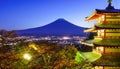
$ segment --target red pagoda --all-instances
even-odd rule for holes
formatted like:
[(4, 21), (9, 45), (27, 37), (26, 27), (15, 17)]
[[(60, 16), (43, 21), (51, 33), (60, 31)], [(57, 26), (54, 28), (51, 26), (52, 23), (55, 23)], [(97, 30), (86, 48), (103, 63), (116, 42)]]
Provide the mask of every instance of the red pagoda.
[(92, 45), (93, 43), (94, 49), (95, 50), (101, 53), (102, 55), (102, 57), (96, 61), (92, 63), (94, 64), (92, 65), (95, 65), (95, 69), (120, 69), (120, 9), (116, 9), (112, 6), (111, 5), (111, 1), (113, 0), (108, 0), (108, 6), (104, 9), (95, 9), (95, 12), (94, 10), (93, 14), (86, 18), (86, 21), (95, 20), (97, 20), (97, 23), (94, 25), (95, 26), (87, 30), (84, 31), (87, 32), (97, 32), (97, 36), (95, 36)]

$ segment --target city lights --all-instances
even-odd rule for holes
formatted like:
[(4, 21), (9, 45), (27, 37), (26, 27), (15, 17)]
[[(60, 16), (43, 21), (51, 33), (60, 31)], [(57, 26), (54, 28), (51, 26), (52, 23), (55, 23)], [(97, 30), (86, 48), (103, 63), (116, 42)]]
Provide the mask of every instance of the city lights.
[(64, 36), (63, 39), (66, 40), (70, 39), (70, 37)]

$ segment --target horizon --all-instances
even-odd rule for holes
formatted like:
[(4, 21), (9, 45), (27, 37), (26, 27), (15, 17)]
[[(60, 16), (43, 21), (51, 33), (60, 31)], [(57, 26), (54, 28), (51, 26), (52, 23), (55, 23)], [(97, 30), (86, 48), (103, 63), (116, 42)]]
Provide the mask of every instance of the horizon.
[[(77, 26), (89, 28), (93, 26), (95, 23), (94, 21), (86, 22), (84, 18), (92, 14), (95, 9), (105, 9), (108, 3), (107, 4), (107, 0), (103, 0), (98, 2), (98, 0), (92, 0), (94, 1), (86, 0), (54, 0), (0, 0), (0, 16), (1, 14), (0, 21), (0, 29), (11, 30), (16, 30), (27, 29), (31, 28), (40, 27), (48, 24), (60, 18), (62, 18)], [(117, 0), (113, 0), (112, 3), (112, 7), (113, 5), (116, 9), (120, 9), (119, 4), (118, 5), (119, 1)]]

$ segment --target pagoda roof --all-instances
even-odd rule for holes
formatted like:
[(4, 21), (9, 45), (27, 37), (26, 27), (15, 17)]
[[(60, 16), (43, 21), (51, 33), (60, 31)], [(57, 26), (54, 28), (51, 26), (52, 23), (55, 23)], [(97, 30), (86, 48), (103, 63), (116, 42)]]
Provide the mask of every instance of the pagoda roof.
[(97, 13), (120, 13), (120, 9), (116, 9), (112, 6), (110, 5), (112, 4), (108, 4), (108, 6), (104, 9), (96, 9)]
[(100, 29), (120, 29), (120, 24), (97, 24), (96, 23), (95, 28)]
[(101, 40), (94, 40), (93, 44), (95, 45), (93, 46), (120, 46), (120, 39), (103, 39)]
[(120, 24), (96, 24), (95, 26), (86, 30), (83, 31), (86, 32), (96, 32), (96, 30), (101, 29), (120, 29)]
[(97, 32), (95, 31), (96, 29), (97, 28), (93, 27), (85, 30), (83, 31), (85, 32)]
[(99, 58), (99, 59), (92, 63), (94, 66), (103, 66), (116, 67), (120, 67), (120, 56), (118, 55), (111, 55), (113, 56), (109, 55), (101, 55), (103, 56)]
[(99, 15), (103, 14), (104, 13), (120, 13), (120, 9), (116, 9), (112, 6), (111, 5), (110, 3), (105, 9), (95, 9), (93, 13), (93, 14), (86, 18), (86, 21), (93, 20), (99, 17)]
[(96, 9), (97, 13), (120, 13), (120, 9)]

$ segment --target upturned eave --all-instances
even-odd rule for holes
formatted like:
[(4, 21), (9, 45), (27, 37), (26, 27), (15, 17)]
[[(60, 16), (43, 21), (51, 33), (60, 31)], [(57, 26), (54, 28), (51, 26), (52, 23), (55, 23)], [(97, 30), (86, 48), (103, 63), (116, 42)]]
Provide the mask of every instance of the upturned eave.
[(94, 27), (84, 30), (84, 32), (96, 32), (96, 28)]
[(95, 19), (97, 17), (96, 13), (96, 9), (90, 16), (85, 19), (85, 21), (87, 21)]
[(95, 9), (93, 13), (94, 14), (92, 14), (88, 17), (84, 20), (86, 21), (93, 20), (96, 20), (101, 14), (112, 13), (120, 13), (120, 9)]

